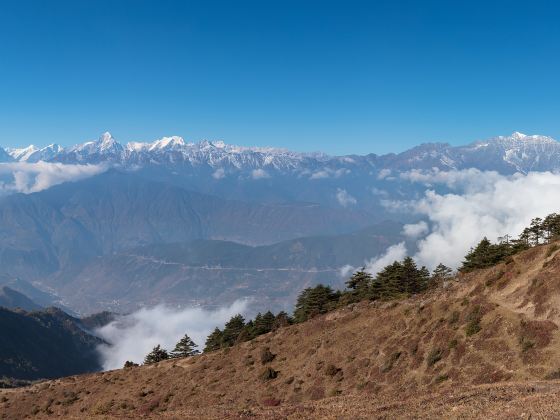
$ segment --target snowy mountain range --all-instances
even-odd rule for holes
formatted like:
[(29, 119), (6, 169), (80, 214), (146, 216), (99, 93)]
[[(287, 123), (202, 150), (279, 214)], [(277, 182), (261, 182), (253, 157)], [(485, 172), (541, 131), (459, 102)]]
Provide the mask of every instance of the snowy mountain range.
[(40, 148), (31, 145), (24, 148), (0, 149), (0, 161), (36, 162), (41, 161), (80, 164), (93, 164), (105, 162), (126, 168), (131, 167), (158, 165), (213, 169), (214, 179), (220, 179), (231, 173), (248, 171), (254, 179), (269, 177), (271, 172), (296, 174), (316, 179), (341, 176), (350, 171), (377, 172), (381, 170), (391, 170), (430, 169), (435, 167), (442, 170), (472, 168), (497, 171), (503, 173), (555, 170), (560, 170), (560, 143), (550, 137), (538, 135), (527, 135), (517, 132), (509, 136), (501, 136), (457, 147), (444, 143), (431, 143), (423, 144), (399, 154), (331, 156), (321, 153), (300, 153), (278, 148), (245, 147), (226, 144), (221, 141), (186, 142), (182, 137), (175, 136), (162, 138), (153, 142), (131, 142), (121, 146), (108, 131), (95, 140), (65, 148), (55, 144)]

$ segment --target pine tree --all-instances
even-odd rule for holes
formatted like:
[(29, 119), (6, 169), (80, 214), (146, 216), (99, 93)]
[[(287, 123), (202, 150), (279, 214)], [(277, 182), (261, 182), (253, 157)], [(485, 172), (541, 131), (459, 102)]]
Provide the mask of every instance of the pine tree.
[(176, 345), (170, 356), (173, 358), (189, 357), (201, 353), (195, 348), (198, 347), (190, 337), (186, 333), (179, 341)]
[(276, 316), (273, 325), (273, 330), (278, 330), (276, 329), (281, 328), (290, 325), (293, 321), (287, 313), (283, 311), (280, 311)]
[(383, 268), (377, 275), (375, 281), (379, 286), (373, 286), (380, 290), (380, 298), (385, 299), (392, 299), (398, 296), (404, 292), (401, 273), (403, 268), (401, 263), (395, 260), (393, 263)]
[(539, 245), (541, 239), (543, 239), (544, 235), (544, 230), (542, 224), (542, 219), (538, 217), (531, 220), (531, 223), (529, 227), (530, 239), (535, 245)]
[(351, 277), (346, 283), (347, 287), (352, 290), (351, 294), (355, 301), (366, 299), (371, 297), (371, 286), (373, 281), (373, 277), (369, 273), (365, 271), (365, 266), (360, 270), (355, 272)]
[(315, 316), (324, 313), (334, 308), (340, 297), (340, 292), (334, 292), (330, 287), (320, 284), (312, 288), (307, 288), (302, 291), (298, 297), (294, 312), (294, 322), (302, 322)]
[(165, 360), (169, 358), (169, 353), (158, 344), (153, 349), (145, 358), (144, 360), (144, 364), (150, 364), (159, 362)]
[(223, 347), (223, 333), (217, 326), (212, 333), (208, 336), (206, 341), (205, 344), (204, 352), (209, 352), (217, 350)]
[(436, 287), (451, 279), (453, 274), (453, 270), (445, 265), (441, 263), (433, 270), (430, 280), (430, 287)]
[(239, 314), (234, 316), (225, 324), (222, 337), (222, 347), (228, 347), (232, 346), (236, 343), (239, 336), (244, 329), (245, 325), (245, 321), (243, 317)]
[(259, 313), (256, 317), (254, 322), (254, 326), (256, 335), (260, 335), (265, 334), (272, 331), (273, 326), (275, 319), (274, 313), (268, 311), (262, 315)]

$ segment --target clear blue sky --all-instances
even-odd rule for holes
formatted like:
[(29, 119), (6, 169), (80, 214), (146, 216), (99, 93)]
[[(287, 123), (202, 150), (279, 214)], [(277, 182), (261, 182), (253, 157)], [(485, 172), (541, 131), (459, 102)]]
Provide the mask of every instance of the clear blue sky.
[(57, 142), (66, 146), (96, 137), (107, 129), (120, 141), (150, 140), (166, 135), (179, 134), (190, 140), (217, 139), (244, 145), (272, 145), (307, 151), (320, 150), (335, 154), (400, 151), (424, 141), (446, 141), (456, 144), (517, 131), (552, 135), (560, 139), (560, 8), (552, 1), (325, 1), (191, 1), (93, 0), (52, 1), (4, 0), (0, 4), (0, 144), (8, 146)]

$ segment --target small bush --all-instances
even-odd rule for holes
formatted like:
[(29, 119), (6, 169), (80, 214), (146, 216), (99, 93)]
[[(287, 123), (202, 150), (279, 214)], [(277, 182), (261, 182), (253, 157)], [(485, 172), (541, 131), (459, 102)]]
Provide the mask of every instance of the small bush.
[(436, 363), (441, 360), (443, 353), (440, 349), (435, 349), (431, 351), (426, 360), (428, 366), (432, 366)]
[(527, 338), (526, 337), (522, 337), (520, 340), (520, 344), (521, 346), (522, 352), (526, 352), (531, 349), (535, 346), (535, 343)]
[(266, 367), (268, 368), (264, 369), (260, 376), (260, 379), (264, 381), (272, 380), (273, 379), (277, 378), (278, 374), (279, 373), (270, 367)]
[(325, 370), (325, 373), (329, 376), (333, 377), (334, 376), (339, 372), (341, 371), (341, 369), (332, 364), (328, 364)]
[(398, 352), (394, 352), (385, 362), (381, 367), (381, 372), (383, 373), (387, 372), (391, 370), (394, 364), (400, 357), (402, 353), (400, 351)]
[(126, 361), (124, 365), (125, 370), (126, 369), (135, 367), (139, 366), (138, 364), (131, 361)]
[(263, 365), (269, 363), (273, 361), (276, 356), (276, 355), (272, 353), (268, 347), (266, 347), (261, 351), (260, 358), (261, 362)]
[(449, 343), (449, 349), (453, 349), (457, 347), (458, 343), (458, 340), (456, 339), (452, 339)]
[(443, 374), (438, 376), (437, 376), (435, 380), (436, 383), (440, 383), (445, 381), (449, 379), (449, 376), (447, 374)]
[(327, 395), (330, 397), (332, 397), (343, 394), (342, 393), (342, 391), (338, 389), (335, 388), (330, 390), (329, 391)]
[(466, 336), (471, 336), (477, 333), (481, 330), (480, 322), (482, 317), (481, 314), (481, 309), (479, 305), (476, 305), (468, 316), (467, 319), (468, 322), (465, 330)]
[(471, 336), (477, 333), (481, 330), (481, 327), (478, 321), (472, 321), (468, 323), (465, 330), (466, 336)]

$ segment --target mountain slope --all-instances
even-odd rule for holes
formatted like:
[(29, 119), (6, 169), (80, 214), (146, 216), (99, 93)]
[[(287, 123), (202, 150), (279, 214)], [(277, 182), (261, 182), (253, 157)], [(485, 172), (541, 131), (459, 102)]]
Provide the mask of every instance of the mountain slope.
[(10, 149), (11, 159), (34, 162), (41, 160), (66, 163), (94, 163), (107, 162), (126, 166), (145, 166), (154, 165), (185, 166), (194, 171), (204, 169), (221, 170), (213, 173), (215, 179), (219, 179), (232, 173), (245, 173), (267, 177), (269, 172), (251, 172), (257, 170), (313, 176), (317, 179), (342, 175), (348, 171), (366, 171), (386, 169), (401, 170), (440, 168), (444, 170), (469, 168), (490, 169), (504, 173), (555, 170), (560, 168), (560, 144), (550, 137), (538, 135), (526, 135), (515, 131), (509, 136), (500, 136), (462, 146), (455, 147), (445, 143), (427, 143), (398, 154), (377, 155), (373, 154), (362, 156), (355, 155), (335, 157), (319, 153), (299, 153), (271, 147), (245, 147), (225, 144), (221, 141), (186, 142), (179, 136), (165, 137), (150, 143), (131, 142), (123, 146), (114, 139), (108, 131), (95, 141), (90, 141), (65, 149), (55, 144), (39, 149), (32, 145), (21, 149)]
[(26, 296), (6, 286), (2, 286), (0, 289), (0, 306), (9, 309), (14, 309), (19, 308), (28, 311), (32, 311), (41, 309), (41, 306), (37, 304), (30, 299)]
[[(106, 416), (138, 417), (233, 418), (245, 415), (269, 418), (288, 416), (295, 417), (362, 418), (381, 413), (387, 417), (438, 414), (448, 417), (454, 410), (469, 417), (486, 413), (497, 418), (513, 412), (510, 407), (523, 407), (524, 412), (547, 417), (557, 414), (560, 356), (560, 314), (557, 309), (560, 296), (560, 253), (557, 243), (530, 249), (497, 266), (463, 275), (442, 289), (401, 301), (355, 304), (299, 324), (281, 329), (228, 349), (189, 358), (58, 381), (47, 386), (29, 388), (36, 398), (27, 399), (25, 390), (3, 392), (6, 413), (17, 418), (33, 412), (49, 412), (74, 418), (87, 414), (91, 419)], [(261, 360), (262, 352), (267, 348), (276, 356)], [(538, 404), (546, 397), (552, 397), (555, 403)], [(62, 404), (72, 392), (73, 402)], [(493, 411), (489, 401), (496, 403)]]
[(254, 299), (256, 310), (285, 310), (290, 308), (300, 290), (318, 282), (341, 286), (345, 279), (339, 272), (347, 263), (358, 267), (374, 256), (380, 254), (389, 246), (404, 240), (401, 234), (402, 225), (395, 222), (385, 222), (353, 233), (329, 236), (304, 237), (265, 246), (252, 247), (232, 242), (204, 240), (167, 244), (158, 244), (130, 249), (93, 259), (83, 266), (70, 267), (43, 281), (57, 290), (63, 298), (85, 313), (105, 309), (123, 311), (131, 311), (143, 306), (161, 303), (180, 306), (186, 305), (221, 306), (242, 298)]
[(62, 184), (41, 192), (27, 195), (17, 194), (0, 199), (0, 265), (4, 273), (33, 280), (54, 272), (70, 264), (84, 263), (94, 257), (142, 245), (178, 242), (196, 239), (214, 239), (236, 241), (249, 244), (265, 244), (306, 235), (348, 232), (372, 223), (367, 213), (336, 210), (309, 203), (263, 204), (224, 200), (217, 197), (196, 193), (115, 171), (109, 172), (81, 181)]
[(103, 341), (82, 330), (79, 320), (71, 317), (60, 310), (53, 308), (35, 312), (13, 311), (0, 307), (0, 327), (3, 337), (0, 343), (0, 377), (23, 379), (51, 378), (95, 371), (101, 369), (96, 348)]

